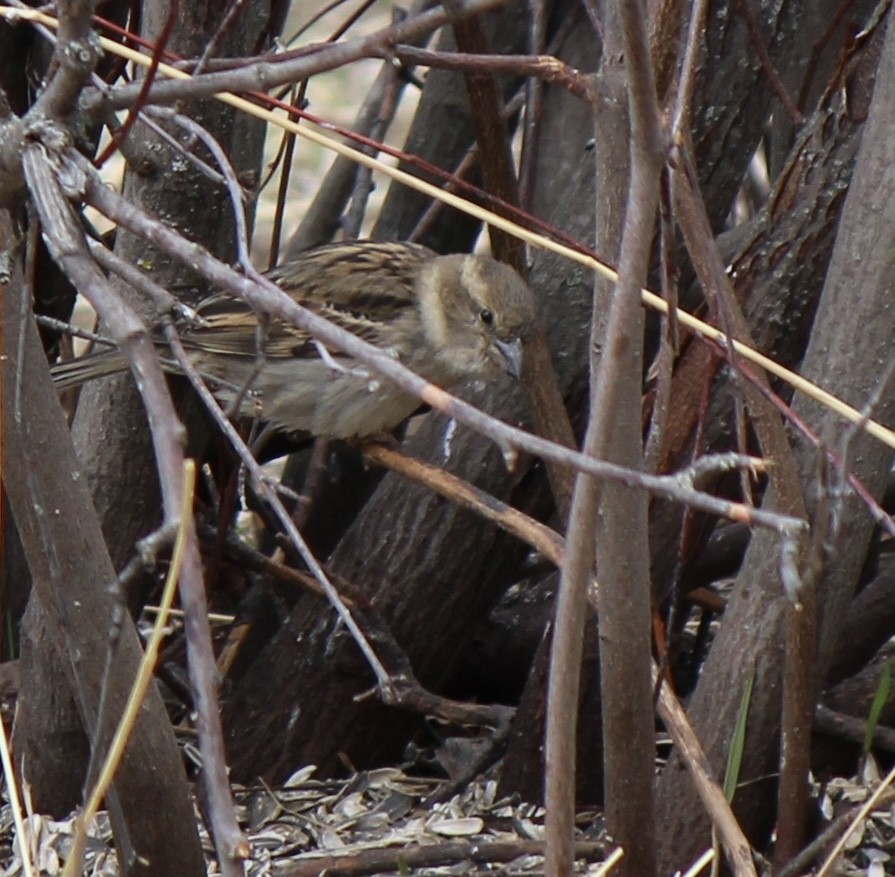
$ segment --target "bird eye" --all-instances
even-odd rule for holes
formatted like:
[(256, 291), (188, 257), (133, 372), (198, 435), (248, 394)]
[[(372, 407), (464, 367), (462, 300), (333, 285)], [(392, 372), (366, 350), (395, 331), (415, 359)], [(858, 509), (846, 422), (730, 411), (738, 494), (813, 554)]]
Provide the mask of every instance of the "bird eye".
[(482, 322), (486, 326), (491, 326), (494, 321), (494, 316), (492, 312), (487, 309), (483, 309), (480, 313), (480, 318)]

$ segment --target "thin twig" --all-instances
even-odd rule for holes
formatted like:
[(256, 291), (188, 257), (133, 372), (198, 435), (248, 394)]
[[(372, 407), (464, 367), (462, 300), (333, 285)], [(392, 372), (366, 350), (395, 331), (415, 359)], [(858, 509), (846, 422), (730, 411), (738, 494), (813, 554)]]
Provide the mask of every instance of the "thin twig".
[(825, 877), (830, 873), (849, 838), (857, 828), (868, 816), (877, 805), (879, 800), (895, 781), (895, 768), (893, 768), (880, 783), (874, 791), (867, 799), (841, 834), (837, 842), (829, 853), (822, 866), (817, 872), (816, 877)]
[(192, 364), (173, 327), (167, 326), (166, 338), (183, 372), (212, 415), (258, 487), (259, 491), (270, 504), (284, 529), (333, 607), (361, 650), (376, 675), (382, 689), (390, 688), (390, 677), (336, 589), (296, 528), (292, 519), (265, 478), (261, 468), (236, 430), (224, 415), (201, 376)]
[[(87, 0), (72, 0), (59, 5), (60, 15), (58, 22), (58, 43), (53, 59), (55, 73), (28, 112), (29, 117), (61, 121), (66, 120), (76, 109), (84, 88), (99, 57), (95, 36), (92, 31), (91, 16), (93, 4)], [(26, 15), (26, 11), (17, 9), (12, 14)]]
[(22, 808), (19, 796), (19, 783), (14, 770), (4, 721), (0, 718), (0, 754), (5, 782), (17, 838), (22, 867), (25, 877), (34, 877), (38, 873), (35, 869), (30, 852), (29, 837), (22, 815)]
[(742, 12), (751, 41), (770, 85), (793, 124), (797, 126), (803, 123), (804, 117), (788, 93), (777, 72), (766, 46), (757, 20), (750, 4), (749, 0), (738, 0), (738, 4)]
[(573, 95), (591, 104), (599, 98), (593, 86), (591, 76), (567, 65), (558, 58), (548, 55), (496, 55), (468, 52), (444, 52), (422, 49), (400, 44), (394, 47), (394, 54), (402, 61), (432, 68), (453, 70), (476, 73), (503, 74), (533, 77), (563, 88)]
[(562, 562), (565, 540), (553, 530), (446, 471), (409, 457), (396, 450), (380, 444), (365, 444), (360, 449), (366, 460), (388, 468), (431, 489), (461, 506), (469, 509), (519, 538), (559, 566)]
[(756, 871), (751, 854), (751, 849), (714, 774), (699, 740), (688, 719), (685, 711), (667, 684), (663, 682), (654, 663), (653, 668), (653, 683), (659, 687), (658, 713), (671, 735), (678, 752), (690, 774), (704, 807), (716, 830), (735, 873), (755, 877)]

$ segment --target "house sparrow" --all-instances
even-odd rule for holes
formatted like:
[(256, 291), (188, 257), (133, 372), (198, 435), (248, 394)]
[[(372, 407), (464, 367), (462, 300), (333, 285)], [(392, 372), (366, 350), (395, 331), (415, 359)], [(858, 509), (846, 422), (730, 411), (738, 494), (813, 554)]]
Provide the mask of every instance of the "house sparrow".
[[(439, 255), (420, 244), (360, 241), (319, 246), (273, 269), (267, 276), (301, 304), (377, 346), (432, 383), (446, 386), (496, 368), (519, 378), (523, 343), (534, 332), (536, 313), (532, 291), (512, 269), (484, 255)], [(335, 350), (324, 351), (305, 330), (270, 319), (259, 334), (259, 316), (242, 301), (226, 294), (215, 294), (197, 307), (202, 324), (181, 326), (180, 339), (199, 371), (212, 380), (214, 393), (224, 407), (236, 405), (241, 416), (261, 416), (274, 430), (305, 433), (339, 439), (367, 437), (396, 427), (419, 406), (419, 400), (359, 362)], [(124, 356), (117, 350), (86, 356), (52, 369), (57, 389), (128, 369)], [(257, 356), (258, 337), (263, 338), (263, 359)]]

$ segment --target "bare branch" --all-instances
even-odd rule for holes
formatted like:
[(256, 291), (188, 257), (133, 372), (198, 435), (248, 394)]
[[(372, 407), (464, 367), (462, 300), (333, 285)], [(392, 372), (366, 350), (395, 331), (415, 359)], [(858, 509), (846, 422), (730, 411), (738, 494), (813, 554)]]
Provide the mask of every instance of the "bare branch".
[(46, 88), (29, 111), (31, 118), (47, 118), (60, 121), (68, 117), (75, 108), (79, 97), (90, 76), (99, 57), (99, 46), (92, 28), (91, 16), (94, 5), (88, 0), (68, 0), (56, 4), (59, 11), (58, 41), (54, 57), (55, 73)]
[(600, 98), (593, 86), (592, 76), (570, 67), (559, 59), (549, 55), (496, 55), (458, 51), (452, 53), (428, 50), (400, 44), (394, 47), (394, 54), (401, 61), (428, 67), (455, 70), (471, 73), (505, 74), (533, 77), (564, 88), (575, 96), (592, 104)]
[[(280, 56), (270, 56), (237, 69), (207, 73), (190, 80), (157, 82), (150, 91), (147, 99), (153, 103), (172, 103), (176, 101), (209, 96), (222, 92), (266, 92), (278, 86), (296, 82), (363, 58), (374, 57), (389, 57), (396, 43), (411, 41), (418, 35), (429, 33), (445, 25), (449, 19), (442, 9), (434, 9), (382, 29), (364, 37), (332, 45), (312, 47)], [(84, 93), (84, 106), (90, 112), (124, 108), (133, 104), (139, 96), (139, 85), (125, 85), (106, 93)], [(503, 6), (508, 0), (467, 0), (463, 9), (464, 16), (473, 16)]]

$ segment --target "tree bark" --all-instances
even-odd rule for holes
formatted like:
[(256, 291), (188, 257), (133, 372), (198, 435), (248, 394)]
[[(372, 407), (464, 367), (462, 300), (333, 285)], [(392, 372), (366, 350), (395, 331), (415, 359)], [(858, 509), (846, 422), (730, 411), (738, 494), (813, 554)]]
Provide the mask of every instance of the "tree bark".
[[(895, 174), (891, 167), (895, 62), (895, 31), (889, 27), (877, 76), (877, 82), (820, 305), (802, 371), (804, 375), (844, 399), (861, 406), (868, 399), (878, 377), (874, 364), (889, 361), (895, 325), (887, 303), (892, 269)], [(753, 688), (741, 781), (745, 784), (736, 798), (737, 814), (756, 841), (769, 829), (768, 782), (749, 784), (773, 771), (779, 730), (783, 595), (778, 572), (777, 546), (773, 538), (762, 532), (754, 536), (720, 630), (691, 703), (691, 718), (717, 771), (723, 765), (746, 673), (754, 673), (758, 684)], [(831, 563), (820, 581), (817, 596), (820, 618), (819, 676), (830, 659), (869, 544), (873, 528), (861, 503), (849, 497), (841, 508), (842, 520)], [(659, 802), (659, 824), (663, 826), (662, 862), (665, 866), (687, 860), (708, 842), (707, 822), (690, 791), (679, 784), (680, 764), (674, 758), (663, 773)], [(851, 447), (852, 470), (875, 496), (882, 496), (891, 462), (891, 451), (864, 435), (858, 436)], [(842, 433), (841, 421), (815, 404), (798, 399), (794, 409), (835, 448)], [(795, 448), (806, 496), (816, 495), (817, 451), (802, 441)], [(874, 414), (887, 423), (895, 412), (891, 394), (887, 394)], [(855, 355), (855, 338), (861, 338), (860, 355)], [(765, 498), (765, 507), (773, 508), (774, 496)]]
[[(32, 613), (38, 601), (51, 609), (40, 613), (41, 622), (22, 638), (22, 678), (14, 739), (19, 780), (30, 784), (35, 808), (59, 810), (72, 806), (67, 796), (80, 792), (88, 748), (69, 707), (73, 695), (82, 727), (96, 729), (101, 699), (106, 701), (105, 723), (93, 739), (108, 742), (113, 721), (120, 716), (142, 652), (134, 627), (124, 624), (115, 653), (114, 672), (105, 674), (116, 601), (107, 586), (115, 576), (51, 381), (19, 273), (2, 295), (4, 350), (16, 352), (3, 357), (3, 478), (34, 582)], [(201, 874), (205, 868), (195, 828), (189, 790), (176, 743), (159, 692), (149, 690), (108, 801), (122, 872), (135, 875)], [(3, 249), (14, 249), (9, 221), (2, 228)], [(50, 656), (56, 675), (46, 675)], [(59, 684), (60, 673), (69, 686), (69, 693)]]

